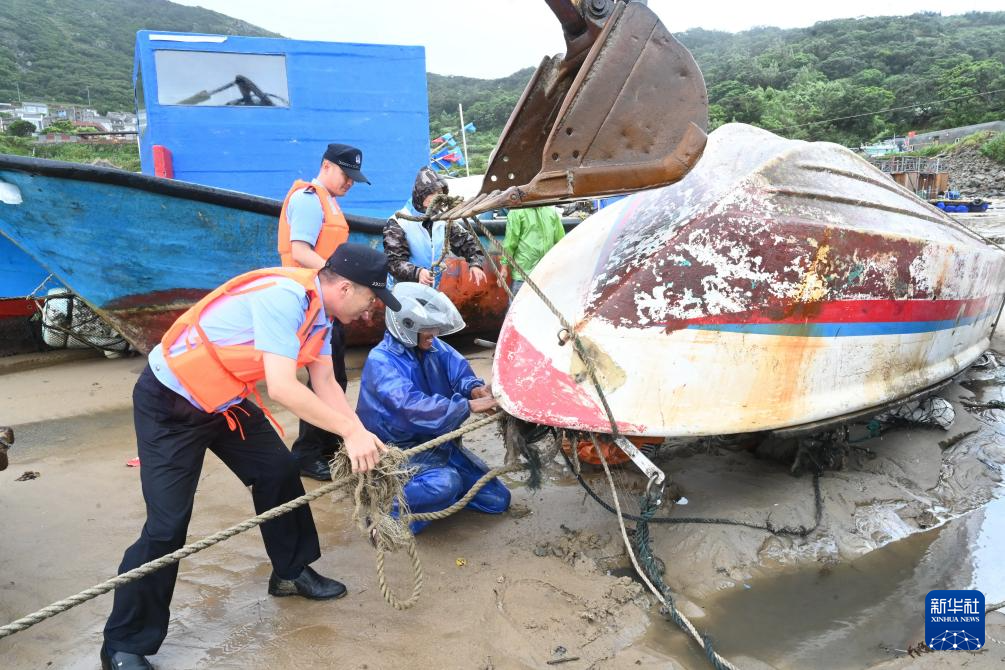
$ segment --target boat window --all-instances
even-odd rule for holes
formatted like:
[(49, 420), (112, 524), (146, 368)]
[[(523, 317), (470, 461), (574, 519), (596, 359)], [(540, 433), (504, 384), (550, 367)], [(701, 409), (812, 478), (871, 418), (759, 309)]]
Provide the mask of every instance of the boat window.
[(277, 55), (161, 50), (154, 51), (158, 101), (162, 105), (289, 107), (285, 56)]

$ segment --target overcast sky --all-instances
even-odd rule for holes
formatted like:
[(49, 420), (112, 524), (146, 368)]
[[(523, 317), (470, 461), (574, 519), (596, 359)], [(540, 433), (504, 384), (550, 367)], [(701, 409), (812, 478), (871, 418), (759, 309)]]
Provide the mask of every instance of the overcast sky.
[[(181, 4), (205, 7), (295, 39), (392, 44), (421, 45), (426, 47), (427, 72), (487, 78), (501, 77), (527, 66), (536, 66), (542, 57), (565, 51), (560, 27), (543, 0), (306, 0), (284, 3), (273, 0), (172, 0)], [(649, 5), (673, 33), (697, 27), (736, 32), (756, 26), (804, 27), (823, 20), (861, 16), (903, 15), (921, 11), (937, 11), (947, 15), (975, 11), (1001, 11), (1003, 0), (961, 0), (957, 2), (926, 0), (845, 0), (834, 2), (771, 3), (767, 2), (704, 0), (696, 3), (677, 0), (649, 0)]]

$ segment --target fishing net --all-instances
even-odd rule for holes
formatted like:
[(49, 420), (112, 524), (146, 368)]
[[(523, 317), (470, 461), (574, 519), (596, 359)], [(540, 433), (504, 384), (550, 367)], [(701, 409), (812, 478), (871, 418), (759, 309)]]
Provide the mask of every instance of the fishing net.
[(936, 426), (944, 430), (948, 430), (955, 420), (955, 410), (950, 402), (938, 396), (932, 396), (921, 400), (908, 402), (894, 409), (879, 415), (874, 418), (881, 423), (910, 423), (914, 424)]

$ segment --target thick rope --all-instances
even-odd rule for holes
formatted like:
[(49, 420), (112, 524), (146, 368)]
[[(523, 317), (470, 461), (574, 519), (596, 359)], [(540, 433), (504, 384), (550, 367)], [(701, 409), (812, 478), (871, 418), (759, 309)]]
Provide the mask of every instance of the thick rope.
[[(164, 567), (178, 562), (182, 559), (278, 517), (348, 485), (349, 480), (330, 483), (224, 530), (185, 546), (171, 553), (137, 567), (69, 597), (51, 604), (33, 613), (0, 627), (0, 639), (5, 638), (126, 584), (136, 581)], [(433, 448), (500, 419), (500, 414), (471, 423), (406, 451), (410, 455)], [(418, 565), (417, 552), (413, 558), (413, 565)], [(382, 565), (382, 555), (378, 555), (378, 563)], [(421, 578), (417, 588), (421, 589)], [(413, 598), (417, 597), (413, 589)]]
[[(701, 634), (684, 614), (677, 609), (668, 588), (659, 580), (662, 588), (658, 589), (651, 580), (648, 572), (642, 569), (627, 533), (616, 487), (609, 467), (595, 434), (591, 434), (595, 449), (598, 454), (611, 490), (617, 514), (618, 522), (624, 544), (636, 572), (650, 590), (660, 601), (672, 620), (700, 646), (713, 666), (718, 670), (739, 670), (735, 666), (712, 649), (710, 638)], [(648, 531), (643, 522), (636, 532), (642, 531), (644, 536), (640, 539), (640, 543), (648, 540)], [(659, 574), (654, 569), (651, 574)]]
[(423, 572), (415, 541), (413, 536), (407, 544), (406, 550), (411, 562), (413, 574), (413, 588), (410, 597), (403, 601), (396, 596), (388, 585), (385, 576), (385, 549), (378, 547), (376, 559), (376, 569), (381, 593), (387, 603), (397, 610), (404, 611), (414, 606), (418, 601), (421, 594), (423, 583)]
[(401, 516), (405, 521), (427, 521), (440, 520), (448, 517), (466, 507), (479, 491), (493, 479), (501, 475), (516, 472), (527, 468), (524, 464), (516, 463), (495, 468), (484, 474), (463, 497), (452, 505), (442, 510), (423, 513), (410, 513)]
[(70, 609), (121, 586), (138, 580), (162, 568), (175, 563), (184, 558), (287, 513), (337, 489), (339, 484), (330, 483), (313, 491), (217, 533), (185, 546), (171, 553), (137, 567), (74, 595), (54, 603), (34, 613), (30, 614), (0, 628), (0, 639), (26, 629), (44, 620)]
[[(412, 595), (406, 600), (399, 599), (387, 584), (385, 572), (385, 552), (384, 543), (377, 541), (376, 569), (381, 593), (387, 603), (397, 610), (401, 611), (409, 609), (418, 603), (424, 581), (424, 576), (414, 536), (410, 534), (405, 546), (411, 562), (413, 577)], [(421, 513), (402, 513), (399, 519), (406, 524), (412, 521), (428, 521), (444, 519), (461, 510), (493, 479), (501, 475), (525, 469), (524, 464), (512, 464), (492, 469), (480, 478), (461, 499), (449, 507), (435, 512)]]
[[(337, 454), (332, 468), (333, 482), (355, 489), (353, 519), (377, 550), (376, 569), (381, 593), (387, 603), (397, 610), (407, 610), (417, 603), (421, 594), (424, 576), (414, 536), (407, 527), (409, 521), (442, 519), (460, 510), (490, 481), (498, 475), (524, 468), (520, 463), (492, 469), (479, 479), (463, 498), (453, 505), (438, 512), (414, 514), (402, 508), (398, 520), (390, 517), (391, 502), (396, 499), (403, 506), (402, 477), (411, 473), (403, 465), (410, 457), (441, 445), (466, 433), (498, 421), (505, 415), (498, 413), (468, 424), (462, 428), (406, 450), (397, 450), (389, 466), (364, 473), (351, 473), (344, 454)], [(403, 546), (410, 559), (412, 570), (412, 592), (408, 599), (401, 600), (388, 585), (385, 572), (385, 554)]]

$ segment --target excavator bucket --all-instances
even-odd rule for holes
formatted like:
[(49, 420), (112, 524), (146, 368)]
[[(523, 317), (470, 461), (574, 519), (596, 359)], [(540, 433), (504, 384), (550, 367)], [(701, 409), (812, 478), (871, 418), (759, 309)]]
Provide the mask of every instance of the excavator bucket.
[(632, 192), (673, 183), (685, 176), (699, 158), (705, 146), (708, 109), (704, 80), (690, 52), (672, 36), (655, 14), (642, 3), (619, 0), (546, 0), (563, 26), (567, 48), (566, 57), (546, 57), (533, 76), (509, 120), (492, 155), (480, 193), (445, 214), (454, 219), (498, 208), (529, 206)]

